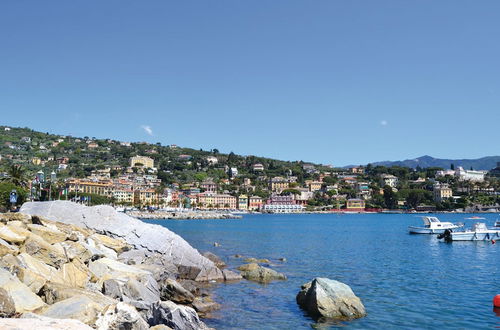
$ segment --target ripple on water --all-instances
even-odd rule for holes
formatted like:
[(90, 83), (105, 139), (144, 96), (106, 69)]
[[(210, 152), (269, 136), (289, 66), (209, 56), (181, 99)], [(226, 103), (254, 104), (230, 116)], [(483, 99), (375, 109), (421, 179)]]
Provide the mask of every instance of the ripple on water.
[[(292, 329), (317, 327), (321, 329), (343, 327), (366, 329), (393, 328), (419, 328), (478, 329), (498, 327), (500, 318), (492, 309), (492, 297), (500, 292), (500, 244), (494, 245), (482, 242), (461, 242), (450, 244), (441, 243), (432, 235), (407, 235), (407, 226), (421, 223), (420, 219), (411, 215), (310, 215), (248, 215), (241, 221), (214, 220), (200, 221), (147, 221), (161, 224), (181, 235), (195, 247), (202, 251), (209, 250), (222, 257), (231, 269), (241, 264), (243, 260), (232, 257), (236, 254), (270, 259), (273, 268), (288, 275), (288, 281), (272, 283), (265, 285), (244, 281), (236, 284), (220, 285), (215, 289), (216, 301), (222, 304), (222, 309), (214, 314), (215, 318), (206, 320), (208, 325), (220, 329)], [(367, 317), (355, 321), (316, 325), (297, 305), (294, 298), (302, 284), (317, 276), (332, 278), (348, 284), (363, 301), (368, 313)], [(438, 216), (444, 221), (461, 221), (456, 215), (443, 214)], [(496, 219), (496, 215), (487, 215), (487, 220), (491, 223)], [(213, 247), (213, 242), (219, 242), (222, 246), (217, 248)], [(284, 256), (288, 261), (283, 263), (277, 260)]]

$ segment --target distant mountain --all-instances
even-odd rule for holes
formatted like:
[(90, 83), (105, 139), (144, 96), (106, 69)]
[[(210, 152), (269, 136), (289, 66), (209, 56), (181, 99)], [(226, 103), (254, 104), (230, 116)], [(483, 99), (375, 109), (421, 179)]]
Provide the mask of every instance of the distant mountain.
[(426, 155), (418, 158), (399, 161), (384, 161), (372, 163), (375, 166), (379, 165), (384, 166), (401, 166), (413, 168), (420, 166), (421, 168), (434, 167), (440, 167), (444, 169), (449, 169), (452, 163), (456, 167), (462, 166), (465, 169), (470, 169), (471, 167), (476, 170), (490, 170), (496, 167), (498, 162), (500, 162), (500, 156), (489, 156), (476, 159), (442, 159), (436, 158)]

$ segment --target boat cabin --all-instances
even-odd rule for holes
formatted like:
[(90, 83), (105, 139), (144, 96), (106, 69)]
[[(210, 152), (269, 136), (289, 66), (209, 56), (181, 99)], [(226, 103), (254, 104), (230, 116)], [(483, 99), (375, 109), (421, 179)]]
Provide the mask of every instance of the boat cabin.
[(441, 223), (439, 219), (436, 217), (431, 217), (425, 216), (427, 217), (423, 217), (424, 225), (427, 228), (437, 228), (441, 227)]
[(486, 231), (488, 230), (485, 223), (476, 223), (472, 225), (472, 231), (476, 231), (477, 232)]

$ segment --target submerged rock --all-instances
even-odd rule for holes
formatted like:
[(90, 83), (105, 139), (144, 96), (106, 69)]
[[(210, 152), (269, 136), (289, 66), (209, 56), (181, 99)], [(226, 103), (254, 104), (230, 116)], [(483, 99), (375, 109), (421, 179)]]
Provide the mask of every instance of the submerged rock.
[(316, 278), (311, 281), (301, 286), (301, 290), (297, 295), (296, 299), (297, 303), (313, 317), (318, 318), (325, 318), (345, 320), (350, 320), (366, 316), (365, 308), (361, 301), (353, 292), (349, 286), (341, 282), (325, 278)]
[(266, 283), (270, 282), (274, 280), (285, 280), (288, 278), (284, 274), (280, 273), (268, 268), (261, 266), (256, 263), (251, 263), (243, 265), (238, 268), (241, 272), (242, 277), (248, 280), (254, 281), (262, 283)]
[(222, 269), (226, 267), (226, 265), (222, 259), (216, 255), (210, 252), (206, 252), (202, 254), (204, 255), (203, 256), (210, 260), (220, 269)]

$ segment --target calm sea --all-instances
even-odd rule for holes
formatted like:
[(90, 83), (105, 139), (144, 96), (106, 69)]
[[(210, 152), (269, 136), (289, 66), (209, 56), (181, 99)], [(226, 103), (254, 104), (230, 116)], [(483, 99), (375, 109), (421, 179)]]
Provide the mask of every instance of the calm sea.
[[(219, 284), (214, 291), (214, 299), (222, 305), (222, 309), (214, 314), (214, 318), (205, 320), (208, 325), (220, 329), (305, 329), (317, 326), (296, 304), (295, 297), (301, 285), (315, 277), (326, 277), (347, 283), (362, 300), (368, 312), (367, 317), (353, 321), (327, 325), (320, 328), (346, 327), (363, 329), (383, 327), (413, 329), (418, 328), (477, 329), (500, 328), (500, 312), (496, 314), (492, 306), (492, 298), (500, 292), (500, 243), (474, 242), (440, 243), (433, 235), (408, 235), (406, 226), (422, 224), (418, 215), (372, 214), (325, 215), (321, 214), (303, 214), (299, 215), (245, 215), (242, 220), (146, 221), (150, 223), (160, 224), (179, 234), (200, 251), (210, 251), (222, 257), (231, 269), (243, 264), (243, 259), (234, 258), (235, 254), (251, 257), (270, 259), (272, 268), (287, 275), (289, 280), (262, 285), (246, 281), (233, 284)], [(474, 223), (462, 214), (439, 214), (441, 221)], [(491, 226), (498, 216), (487, 213), (485, 221)], [(221, 247), (214, 247), (214, 242), (220, 243)], [(286, 262), (280, 262), (278, 258), (286, 258)]]

